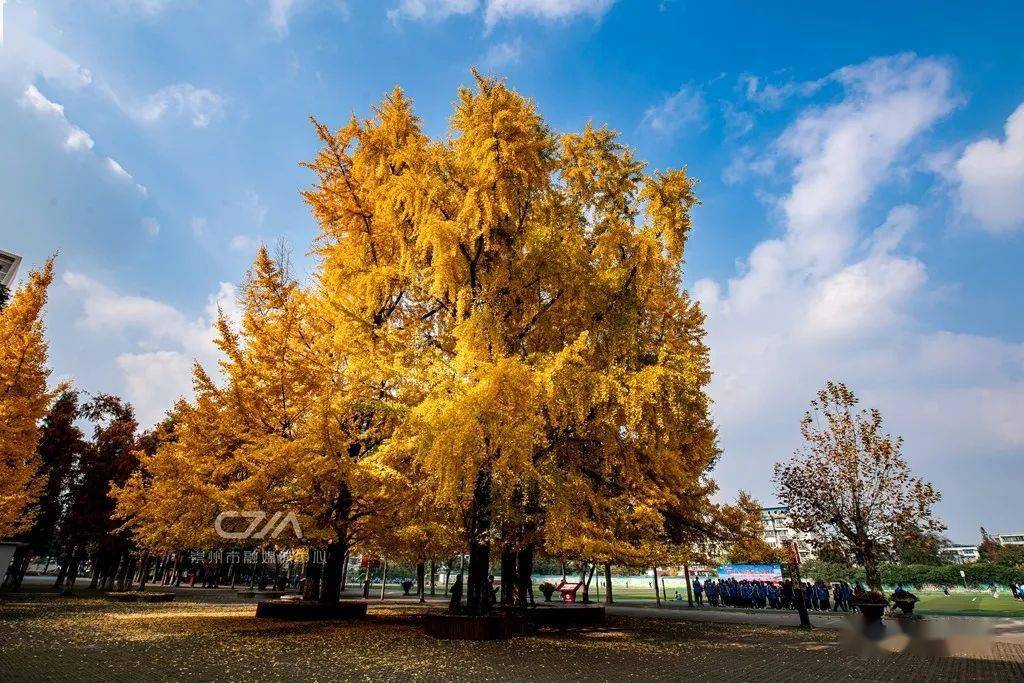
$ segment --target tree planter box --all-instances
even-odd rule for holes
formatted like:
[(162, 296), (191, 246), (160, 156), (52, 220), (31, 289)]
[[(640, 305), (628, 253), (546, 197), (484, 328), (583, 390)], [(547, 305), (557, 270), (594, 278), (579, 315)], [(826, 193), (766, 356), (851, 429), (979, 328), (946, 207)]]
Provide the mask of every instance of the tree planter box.
[(366, 616), (367, 608), (367, 603), (360, 601), (348, 601), (340, 602), (336, 605), (325, 605), (312, 601), (279, 601), (261, 601), (257, 603), (256, 617), (291, 620), (317, 620), (358, 619)]
[(175, 593), (156, 593), (134, 592), (112, 592), (105, 595), (106, 599), (116, 602), (145, 602), (152, 603), (173, 601), (175, 597)]
[(604, 606), (598, 605), (568, 605), (566, 606), (538, 606), (527, 610), (527, 618), (531, 625), (554, 626), (562, 627), (575, 626), (591, 626), (605, 623), (606, 611)]
[(441, 639), (468, 640), (490, 640), (507, 638), (517, 635), (524, 635), (527, 631), (527, 621), (519, 616), (508, 616), (497, 614), (482, 616), (457, 615), (444, 613), (429, 613), (424, 616), (424, 629), (428, 635)]
[(916, 600), (908, 600), (906, 601), (894, 601), (894, 606), (899, 609), (900, 609), (903, 614), (909, 616), (913, 614)]
[(856, 605), (861, 612), (865, 624), (868, 625), (881, 622), (886, 605), (882, 604), (865, 604), (861, 603)]

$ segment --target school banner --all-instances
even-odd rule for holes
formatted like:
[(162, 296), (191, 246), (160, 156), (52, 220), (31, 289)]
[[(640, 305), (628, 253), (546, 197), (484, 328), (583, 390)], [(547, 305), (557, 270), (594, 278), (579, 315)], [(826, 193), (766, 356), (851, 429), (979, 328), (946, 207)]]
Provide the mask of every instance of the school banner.
[(782, 581), (782, 575), (781, 566), (777, 564), (755, 565), (743, 564), (745, 565), (723, 565), (718, 567), (717, 574), (720, 579), (729, 579), (753, 581)]

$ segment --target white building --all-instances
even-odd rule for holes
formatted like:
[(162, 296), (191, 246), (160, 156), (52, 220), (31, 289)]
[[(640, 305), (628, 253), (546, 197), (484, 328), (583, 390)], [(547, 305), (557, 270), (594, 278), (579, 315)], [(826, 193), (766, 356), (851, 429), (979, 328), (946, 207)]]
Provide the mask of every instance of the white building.
[(943, 558), (957, 564), (966, 564), (979, 561), (980, 557), (978, 546), (971, 546), (957, 545), (939, 549), (939, 555)]
[(1016, 545), (1024, 545), (1024, 532), (1013, 532), (1011, 533), (1004, 533), (994, 534), (992, 537), (998, 544), (1003, 546)]
[(13, 282), (22, 259), (17, 255), (1, 250), (0, 251), (0, 284), (10, 287)]
[(793, 529), (787, 506), (762, 508), (762, 519), (764, 527), (764, 541), (774, 548), (782, 548), (787, 541), (795, 542), (801, 562), (816, 559), (817, 555), (813, 543), (815, 537), (811, 534), (798, 532)]

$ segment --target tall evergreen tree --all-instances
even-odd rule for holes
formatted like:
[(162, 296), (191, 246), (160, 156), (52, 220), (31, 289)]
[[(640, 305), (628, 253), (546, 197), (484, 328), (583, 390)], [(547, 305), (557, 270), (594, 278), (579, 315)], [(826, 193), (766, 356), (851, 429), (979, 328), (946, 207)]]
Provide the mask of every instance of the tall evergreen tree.
[(42, 422), (37, 452), (40, 463), (39, 476), (44, 483), (37, 505), (37, 514), (32, 528), (19, 539), (27, 544), (17, 553), (10, 572), (11, 576), (9, 587), (15, 591), (19, 588), (32, 555), (51, 556), (60, 550), (57, 536), (58, 526), (63, 520), (67, 510), (72, 469), (79, 461), (86, 446), (81, 430), (74, 424), (80, 415), (78, 392), (67, 390), (59, 394)]
[(132, 407), (117, 396), (101, 394), (94, 397), (82, 407), (82, 415), (94, 424), (92, 437), (73, 471), (68, 514), (61, 531), (62, 539), (70, 552), (68, 580), (73, 584), (74, 569), (85, 553), (90, 554), (94, 568), (94, 585), (106, 589), (113, 588), (119, 569), (126, 569), (130, 560), (131, 544), (129, 534), (121, 529), (121, 521), (114, 515), (116, 503), (112, 495), (112, 487), (122, 487), (139, 465), (136, 449), (136, 434), (137, 424)]

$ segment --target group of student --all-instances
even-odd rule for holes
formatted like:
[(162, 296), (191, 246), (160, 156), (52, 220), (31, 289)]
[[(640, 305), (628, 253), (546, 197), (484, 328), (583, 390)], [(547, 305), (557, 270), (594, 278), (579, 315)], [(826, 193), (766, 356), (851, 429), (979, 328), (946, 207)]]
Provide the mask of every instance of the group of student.
[[(713, 607), (721, 606), (760, 609), (796, 609), (801, 597), (807, 609), (821, 611), (855, 611), (854, 598), (864, 593), (865, 589), (859, 581), (852, 586), (845, 582), (834, 583), (830, 586), (819, 580), (813, 583), (805, 582), (796, 586), (789, 578), (781, 582), (726, 579), (715, 580), (708, 578), (701, 582), (699, 578), (694, 580), (692, 585), (694, 602), (699, 606), (703, 605), (706, 597), (708, 604)], [(675, 598), (678, 602), (683, 599), (677, 590)]]

